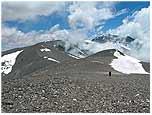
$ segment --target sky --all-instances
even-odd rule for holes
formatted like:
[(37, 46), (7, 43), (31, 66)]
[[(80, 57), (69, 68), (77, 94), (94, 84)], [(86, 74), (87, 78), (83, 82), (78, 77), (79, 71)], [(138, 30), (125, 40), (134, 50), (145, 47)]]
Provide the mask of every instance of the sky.
[[(126, 2), (2, 2), (2, 50), (6, 50), (18, 47), (28, 46), (42, 41), (58, 39), (65, 38), (66, 34), (71, 34), (70, 37), (71, 39), (76, 41), (80, 39), (91, 39), (96, 36), (103, 33), (118, 34), (116, 35), (125, 36), (129, 35), (132, 37), (136, 38), (135, 42), (132, 46), (133, 50), (132, 54), (140, 54), (140, 58), (147, 60), (149, 60), (148, 58), (150, 49), (149, 40), (150, 27), (149, 26), (150, 21), (149, 16), (149, 7), (150, 3), (145, 1), (140, 2), (136, 1), (134, 2), (130, 2), (124, 1)], [(137, 47), (141, 43), (141, 50)], [(74, 39), (72, 35), (76, 35)]]

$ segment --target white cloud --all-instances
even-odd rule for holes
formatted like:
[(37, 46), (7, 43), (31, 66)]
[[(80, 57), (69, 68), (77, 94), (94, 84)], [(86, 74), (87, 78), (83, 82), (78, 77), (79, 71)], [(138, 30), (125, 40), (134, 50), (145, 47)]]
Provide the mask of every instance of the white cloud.
[(67, 30), (61, 30), (59, 29), (59, 25), (55, 25), (54, 27), (50, 28), (50, 30), (46, 31), (42, 31), (36, 32), (38, 31), (33, 31), (26, 33), (20, 31), (15, 28), (11, 28), (4, 26), (2, 28), (2, 50), (6, 50), (10, 49), (15, 48), (26, 46), (32, 45), (40, 42), (47, 41), (57, 40), (61, 40), (65, 41), (67, 46), (66, 45), (67, 50), (69, 46), (70, 47), (71, 44), (77, 44), (81, 41), (85, 39), (87, 39), (86, 34), (81, 31), (76, 31), (78, 30), (73, 31)]
[(49, 39), (49, 38), (48, 34), (43, 34), (40, 32), (34, 32), (36, 31), (25, 33), (20, 31), (15, 28), (11, 28), (5, 27), (3, 25), (2, 29), (3, 27), (2, 32), (2, 50), (4, 50), (20, 47), (32, 45), (41, 41), (45, 41), (45, 40)]
[(104, 2), (76, 2), (71, 5), (70, 4), (69, 10), (70, 14), (68, 18), (69, 18), (69, 22), (70, 26), (74, 29), (76, 29), (80, 27), (84, 29), (88, 29), (87, 30), (91, 29), (99, 24), (103, 23), (103, 21), (107, 20), (116, 16), (120, 15), (127, 12), (125, 11), (127, 10), (123, 9), (120, 11), (119, 12), (115, 11), (113, 7), (114, 3), (112, 2), (109, 3), (109, 5)]
[[(58, 39), (62, 40), (67, 41), (67, 49), (72, 43), (77, 44), (81, 41), (87, 39), (87, 31), (99, 25), (101, 25), (96, 29), (100, 31), (101, 31), (103, 26), (104, 22), (109, 19), (125, 13), (129, 11), (127, 9), (123, 9), (119, 11), (116, 11), (114, 7), (115, 7), (116, 2), (70, 2), (67, 6), (66, 2), (10, 2), (3, 2), (2, 5), (2, 21), (11, 20), (23, 20), (32, 19), (39, 15), (48, 15), (56, 11), (61, 11), (65, 10), (69, 12), (71, 14), (68, 16), (70, 27), (71, 25), (72, 30), (61, 30), (59, 29), (59, 25), (55, 25), (54, 27), (50, 28), (50, 30), (41, 32), (33, 31), (26, 33), (20, 31), (15, 28), (9, 28), (5, 26), (2, 27), (2, 46), (3, 50), (26, 46), (35, 44), (36, 43), (49, 40), (58, 40)], [(117, 34), (124, 37), (128, 35), (137, 39), (129, 46), (133, 49), (131, 51), (131, 55), (138, 58), (139, 59), (145, 60), (149, 60), (149, 51), (150, 53), (149, 38), (149, 24), (149, 8), (144, 8), (140, 11), (135, 12), (132, 16), (127, 18), (123, 20), (123, 24), (117, 28), (112, 30), (109, 30), (108, 33)], [(132, 18), (132, 20), (128, 19)], [(81, 29), (77, 28), (80, 27)]]
[[(99, 21), (105, 20), (114, 17), (114, 15), (111, 9), (112, 6), (113, 8), (114, 3), (112, 2), (101, 2), (67, 2), (18, 2), (3, 2), (2, 5), (2, 19), (3, 21), (10, 20), (23, 20), (35, 18), (38, 15), (48, 15), (56, 11), (66, 10), (70, 12), (69, 18), (69, 22), (72, 28), (74, 29), (77, 23), (80, 27), (84, 25), (85, 30), (78, 30), (80, 29), (70, 30), (59, 30), (59, 25), (53, 26), (50, 30), (42, 32), (38, 32), (34, 31), (26, 33), (20, 31), (15, 28), (10, 28), (3, 26), (2, 29), (2, 45), (3, 49), (8, 49), (30, 45), (43, 41), (55, 39), (67, 39), (72, 42), (75, 41), (79, 41), (82, 37), (82, 39), (87, 38), (86, 33), (87, 35), (87, 30), (92, 28), (99, 23)], [(68, 35), (67, 32), (71, 32)], [(77, 36), (77, 38), (72, 36)]]
[(86, 29), (90, 29), (102, 22), (100, 22), (114, 17), (121, 14), (126, 13), (126, 9), (122, 9), (122, 11), (115, 11), (114, 5), (118, 2), (101, 2), (97, 1), (99, 2), (2, 2), (2, 21), (15, 20), (19, 20), (23, 21), (29, 19), (27, 20), (33, 19), (38, 16), (41, 15), (45, 16), (49, 15), (54, 12), (59, 11), (64, 11), (62, 10), (69, 11), (70, 15), (69, 16), (69, 23), (72, 28), (76, 28), (78, 26), (82, 27)]
[[(111, 30), (110, 30), (106, 33), (116, 34), (122, 36), (130, 36), (136, 39), (135, 40), (131, 45), (130, 43), (131, 51), (131, 55), (139, 59), (149, 61), (150, 55), (150, 25), (149, 8), (143, 8), (139, 11), (136, 11), (131, 17), (127, 17), (127, 18), (123, 20), (123, 24), (118, 27), (118, 28)], [(128, 19), (133, 19), (131, 20)]]
[(57, 2), (2, 2), (2, 19), (3, 21), (14, 20), (21, 20), (32, 19), (39, 15), (43, 15), (46, 16), (56, 11), (58, 11), (63, 10), (65, 6), (65, 2), (59, 2), (61, 3)]

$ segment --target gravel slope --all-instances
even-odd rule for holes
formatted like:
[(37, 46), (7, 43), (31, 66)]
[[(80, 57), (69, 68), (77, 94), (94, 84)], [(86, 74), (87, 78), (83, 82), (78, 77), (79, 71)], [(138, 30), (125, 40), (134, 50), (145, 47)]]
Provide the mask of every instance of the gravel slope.
[(107, 75), (91, 73), (87, 74), (80, 73), (70, 74), (64, 73), (66, 74), (50, 75), (45, 75), (44, 73), (39, 76), (38, 75), (27, 79), (18, 79), (2, 80), (2, 112), (146, 112), (144, 113), (150, 112), (150, 101), (149, 103), (150, 97), (149, 81), (149, 76), (145, 75), (113, 75), (110, 77)]

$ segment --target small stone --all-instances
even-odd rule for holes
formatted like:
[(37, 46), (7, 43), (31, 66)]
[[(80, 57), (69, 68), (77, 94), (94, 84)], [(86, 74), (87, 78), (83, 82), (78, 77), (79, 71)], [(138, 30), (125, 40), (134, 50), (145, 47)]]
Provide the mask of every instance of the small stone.
[(53, 103), (57, 105), (59, 103), (55, 102)]
[(73, 99), (73, 101), (77, 101), (77, 99)]
[(21, 89), (23, 88), (18, 88), (19, 91), (23, 90)]
[(45, 99), (45, 97), (41, 97), (41, 99)]
[(23, 96), (20, 95), (17, 97), (21, 98)]
[(45, 93), (45, 90), (42, 90), (43, 93)]
[(140, 95), (141, 94), (136, 94), (135, 97)]
[(11, 108), (13, 108), (13, 105), (8, 106)]
[(146, 99), (146, 102), (150, 102), (150, 100), (148, 99)]

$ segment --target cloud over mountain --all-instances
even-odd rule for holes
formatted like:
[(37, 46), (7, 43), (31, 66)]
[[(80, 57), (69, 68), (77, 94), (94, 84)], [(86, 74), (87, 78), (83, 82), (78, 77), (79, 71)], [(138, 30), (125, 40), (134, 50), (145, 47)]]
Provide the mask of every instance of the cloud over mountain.
[[(127, 8), (116, 9), (117, 2), (3, 2), (2, 5), (2, 50), (6, 50), (14, 48), (32, 45), (39, 42), (51, 40), (62, 40), (66, 41), (67, 45), (73, 43), (77, 44), (79, 42), (88, 39), (92, 39), (87, 35), (90, 34), (97, 34), (96, 32), (104, 33), (102, 30), (105, 25), (106, 21), (113, 19), (129, 12)], [(109, 29), (106, 33), (122, 36), (122, 38), (126, 36), (130, 36), (136, 39), (129, 45), (131, 49), (130, 55), (131, 55), (139, 59), (149, 61), (149, 57), (150, 47), (149, 43), (150, 39), (149, 40), (150, 29), (149, 24), (150, 26), (149, 13), (149, 8), (142, 8), (120, 21), (124, 22), (119, 26), (113, 29)], [(55, 12), (61, 12), (62, 16), (66, 11), (66, 17), (69, 27), (68, 29), (60, 28), (59, 24), (54, 25), (46, 30), (37, 31), (35, 30), (27, 32), (21, 31), (17, 27), (13, 26), (8, 26), (3, 22), (10, 21), (14, 21), (23, 22), (27, 20), (36, 20), (40, 16), (48, 16)], [(54, 19), (49, 21), (55, 21)]]
[(106, 33), (116, 34), (122, 36), (131, 36), (135, 38), (135, 41), (131, 44), (130, 45), (132, 50), (131, 51), (131, 55), (132, 55), (143, 60), (145, 60), (145, 58), (148, 62), (149, 61), (150, 53), (149, 55), (150, 49), (150, 25), (149, 27), (150, 23), (150, 15), (149, 17), (150, 8), (143, 8), (139, 11), (137, 11), (132, 15), (128, 17), (123, 20), (123, 24), (121, 25), (115, 29), (110, 30)]

